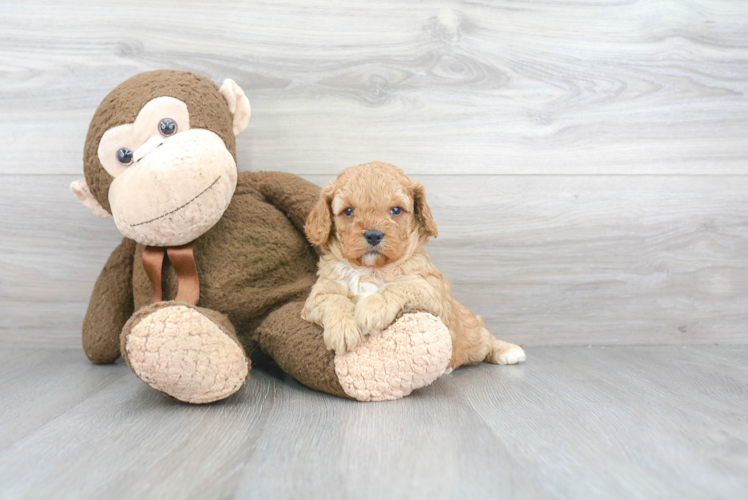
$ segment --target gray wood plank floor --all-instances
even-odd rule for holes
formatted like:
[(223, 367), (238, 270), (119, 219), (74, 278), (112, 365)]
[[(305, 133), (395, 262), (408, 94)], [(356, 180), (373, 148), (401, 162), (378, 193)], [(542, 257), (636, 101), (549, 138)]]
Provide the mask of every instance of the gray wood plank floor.
[(0, 498), (544, 498), (746, 498), (748, 494), (748, 385), (747, 346), (634, 346), (626, 347), (549, 347), (528, 349), (528, 362), (511, 368), (488, 365), (461, 369), (403, 400), (385, 403), (355, 403), (308, 390), (271, 368), (255, 369), (244, 389), (223, 403), (193, 407), (168, 400), (138, 381), (121, 361), (113, 366), (92, 366), (78, 349), (5, 349), (0, 350)]

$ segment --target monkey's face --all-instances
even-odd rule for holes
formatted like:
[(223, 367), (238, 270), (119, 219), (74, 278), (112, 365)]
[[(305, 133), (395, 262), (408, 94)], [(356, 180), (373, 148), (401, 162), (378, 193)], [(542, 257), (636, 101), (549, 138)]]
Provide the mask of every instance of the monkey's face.
[(98, 216), (113, 218), (117, 227), (123, 235), (140, 243), (153, 246), (177, 246), (193, 241), (217, 223), (230, 203), (237, 183), (237, 168), (234, 153), (234, 137), (243, 131), (249, 119), (249, 102), (241, 89), (232, 80), (226, 80), (220, 90), (211, 80), (188, 72), (161, 70), (137, 75), (117, 87), (100, 105), (89, 129), (84, 158), (86, 181), (76, 181), (70, 186), (77, 197)]
[(237, 179), (236, 163), (220, 137), (210, 130), (190, 128), (189, 112), (185, 103), (172, 97), (158, 97), (146, 103), (134, 123), (117, 126), (105, 132), (99, 144), (98, 155), (101, 164), (114, 178), (109, 190), (109, 202), (115, 222), (122, 235), (144, 244), (158, 246), (176, 246), (192, 241), (212, 227), (222, 216), (233, 195)]

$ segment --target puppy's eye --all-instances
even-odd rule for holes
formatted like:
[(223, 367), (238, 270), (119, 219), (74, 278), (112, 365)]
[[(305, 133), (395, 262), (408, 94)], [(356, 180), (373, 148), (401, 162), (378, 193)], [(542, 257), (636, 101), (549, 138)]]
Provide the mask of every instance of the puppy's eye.
[(133, 163), (133, 153), (130, 149), (126, 148), (121, 148), (117, 153), (118, 161), (124, 165), (129, 165)]
[(396, 216), (401, 214), (402, 212), (402, 208), (397, 206), (395, 207), (393, 207), (390, 211), (391, 215)]
[(175, 121), (169, 118), (165, 118), (160, 121), (159, 126), (159, 132), (162, 136), (166, 137), (174, 135), (177, 131), (177, 125)]
[(349, 207), (350, 208), (345, 209), (342, 213), (347, 217), (351, 217), (353, 214), (353, 209)]

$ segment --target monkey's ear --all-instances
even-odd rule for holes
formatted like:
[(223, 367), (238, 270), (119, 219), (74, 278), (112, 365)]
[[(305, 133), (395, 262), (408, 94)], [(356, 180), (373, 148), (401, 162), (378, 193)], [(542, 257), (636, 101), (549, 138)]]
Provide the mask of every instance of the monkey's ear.
[(251, 114), (249, 101), (242, 89), (231, 79), (225, 79), (219, 91), (226, 101), (233, 116), (233, 132), (236, 137), (245, 130), (248, 124)]
[(334, 182), (326, 186), (321, 192), (319, 200), (317, 204), (308, 217), (305, 226), (305, 233), (309, 241), (314, 245), (320, 247), (325, 250), (329, 250), (327, 244), (331, 235), (333, 225), (331, 203), (335, 187)]
[(113, 218), (111, 214), (104, 209), (94, 197), (89, 188), (85, 180), (79, 180), (71, 183), (70, 188), (73, 193), (79, 201), (91, 211), (95, 215), (102, 218), (111, 219)]

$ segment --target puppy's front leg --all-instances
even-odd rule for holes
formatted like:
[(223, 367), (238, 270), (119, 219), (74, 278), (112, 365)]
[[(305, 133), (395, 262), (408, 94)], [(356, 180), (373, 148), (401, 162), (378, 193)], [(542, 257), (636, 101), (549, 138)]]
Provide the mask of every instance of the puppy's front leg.
[(354, 319), (354, 304), (347, 296), (347, 288), (338, 282), (327, 280), (319, 280), (315, 285), (305, 304), (302, 314), (302, 318), (323, 327), (323, 340), (328, 350), (333, 350), (337, 353), (343, 354), (359, 345), (363, 340), (364, 335)]
[(398, 316), (404, 310), (429, 312), (438, 317), (441, 313), (441, 304), (439, 298), (439, 294), (432, 284), (425, 279), (417, 277), (406, 280), (389, 283), (373, 294), (357, 303), (355, 307), (354, 316), (357, 324), (365, 334), (384, 331)]

